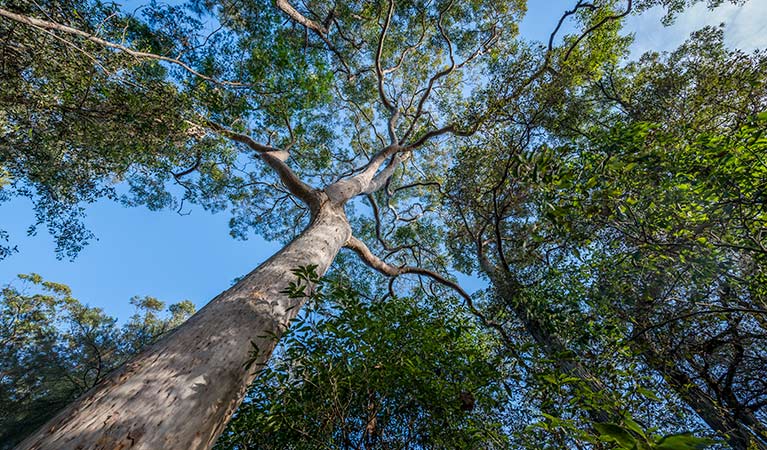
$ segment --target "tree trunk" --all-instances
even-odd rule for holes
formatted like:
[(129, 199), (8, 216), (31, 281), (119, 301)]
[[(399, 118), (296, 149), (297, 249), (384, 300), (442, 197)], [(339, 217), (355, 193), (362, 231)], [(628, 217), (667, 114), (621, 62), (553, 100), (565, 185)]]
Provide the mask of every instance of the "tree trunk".
[(733, 450), (767, 450), (767, 446), (763, 441), (753, 434), (747, 425), (733, 416), (730, 410), (722, 405), (700, 388), (697, 383), (675, 364), (676, 359), (660, 353), (656, 351), (648, 340), (641, 336), (634, 339), (636, 350), (644, 359), (650, 368), (658, 372), (664, 379), (672, 390), (715, 432), (724, 437)]
[[(547, 328), (517, 297), (514, 293), (519, 289), (515, 286), (508, 287), (506, 282), (491, 276), (494, 287), (504, 300), (512, 309), (528, 333), (547, 357), (551, 359), (562, 373), (581, 379), (586, 388), (595, 394), (608, 392), (608, 388), (586, 367), (573, 357), (559, 337), (550, 332)], [(590, 407), (587, 411), (592, 421), (600, 423), (613, 422), (619, 423), (622, 418), (620, 415), (610, 412), (608, 408)]]
[[(632, 350), (643, 358), (648, 367), (660, 374), (674, 393), (684, 402), (716, 433), (725, 438), (733, 450), (767, 450), (763, 437), (757, 437), (747, 425), (736, 416), (734, 410), (710, 395), (686, 372), (678, 365), (685, 359), (679, 356), (673, 347), (663, 346), (659, 349), (643, 330), (631, 339)], [(638, 324), (651, 324), (650, 314), (655, 308), (655, 302), (662, 301), (665, 287), (667, 283), (662, 277), (650, 282), (646, 289), (646, 293), (639, 298), (631, 311), (631, 315)]]
[[(44, 449), (56, 450), (127, 449), (209, 449), (243, 398), (256, 372), (269, 358), (278, 340), (298, 312), (305, 299), (292, 299), (282, 292), (295, 277), (290, 271), (301, 266), (316, 265), (318, 275), (324, 274), (340, 249), (352, 233), (342, 208), (325, 201), (306, 230), (289, 244), (232, 287), (215, 298), (179, 328), (130, 361), (59, 414), (18, 446), (19, 450)], [(248, 368), (244, 366), (255, 357), (255, 362)]]

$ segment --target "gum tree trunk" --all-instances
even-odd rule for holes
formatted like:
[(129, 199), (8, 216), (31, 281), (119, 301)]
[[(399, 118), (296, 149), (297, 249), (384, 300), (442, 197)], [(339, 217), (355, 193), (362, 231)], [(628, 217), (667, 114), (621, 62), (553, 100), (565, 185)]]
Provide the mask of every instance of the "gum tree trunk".
[[(210, 448), (241, 401), (258, 368), (268, 360), (278, 340), (300, 308), (303, 299), (292, 299), (281, 293), (295, 277), (290, 271), (300, 266), (317, 265), (317, 274), (324, 274), (340, 249), (352, 233), (342, 208), (324, 201), (307, 229), (289, 244), (229, 289), (215, 298), (179, 328), (133, 359), (63, 411), (19, 445), (18, 449), (93, 450), (145, 449), (149, 450), (172, 449), (194, 450)], [(258, 356), (249, 370), (244, 366), (254, 355)]]

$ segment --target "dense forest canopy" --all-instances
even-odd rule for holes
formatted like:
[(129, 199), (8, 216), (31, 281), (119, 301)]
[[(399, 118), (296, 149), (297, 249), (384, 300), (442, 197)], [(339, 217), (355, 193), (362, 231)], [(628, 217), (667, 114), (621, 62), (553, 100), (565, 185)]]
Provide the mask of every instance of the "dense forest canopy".
[[(233, 236), (257, 234), (286, 246), (196, 313), (187, 301), (168, 307), (154, 297), (133, 298), (137, 314), (121, 326), (98, 309), (80, 304), (67, 287), (29, 274), (2, 290), (0, 388), (2, 445), (35, 448), (473, 448), (767, 449), (765, 229), (767, 54), (726, 48), (721, 27), (698, 30), (677, 50), (626, 60), (631, 39), (620, 33), (624, 19), (659, 5), (668, 24), (694, 0), (579, 0), (561, 13), (546, 42), (529, 42), (518, 34), (527, 2), (457, 1), (288, 2), (214, 1), (144, 5), (132, 13), (115, 4), (82, 0), (0, 1), (0, 131), (0, 202), (23, 196), (33, 201), (37, 223), (52, 233), (59, 256), (74, 258), (94, 235), (83, 223), (86, 204), (105, 198), (130, 206), (181, 210), (185, 202), (228, 213)], [(470, 295), (453, 280), (458, 272), (482, 277), (488, 288)], [(13, 242), (0, 247), (0, 259), (13, 252)]]

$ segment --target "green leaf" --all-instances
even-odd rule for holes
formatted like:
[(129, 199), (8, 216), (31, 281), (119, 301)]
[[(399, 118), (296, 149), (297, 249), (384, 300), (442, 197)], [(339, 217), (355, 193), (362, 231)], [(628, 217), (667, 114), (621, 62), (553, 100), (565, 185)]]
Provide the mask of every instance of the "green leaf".
[(686, 433), (684, 434), (671, 435), (661, 438), (653, 448), (657, 450), (702, 450), (716, 443), (716, 441), (705, 438), (699, 438)]
[(614, 423), (594, 423), (594, 427), (600, 434), (600, 439), (606, 442), (613, 442), (619, 445), (620, 448), (630, 450), (636, 448), (636, 439), (632, 436), (628, 430)]

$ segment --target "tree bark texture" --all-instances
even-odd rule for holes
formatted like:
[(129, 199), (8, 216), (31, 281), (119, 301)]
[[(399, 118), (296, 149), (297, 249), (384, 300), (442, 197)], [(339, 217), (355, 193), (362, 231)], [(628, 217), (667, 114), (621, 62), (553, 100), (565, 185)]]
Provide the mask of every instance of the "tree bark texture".
[[(215, 298), (179, 328), (130, 361), (59, 414), (19, 445), (18, 450), (174, 449), (191, 450), (210, 448), (243, 398), (258, 369), (268, 360), (280, 336), (284, 333), (304, 302), (281, 293), (295, 277), (291, 271), (301, 266), (316, 265), (318, 275), (324, 274), (340, 249), (351, 235), (351, 229), (341, 206), (326, 201), (319, 209), (311, 223), (298, 237), (232, 287)], [(245, 367), (255, 357), (252, 366)]]

